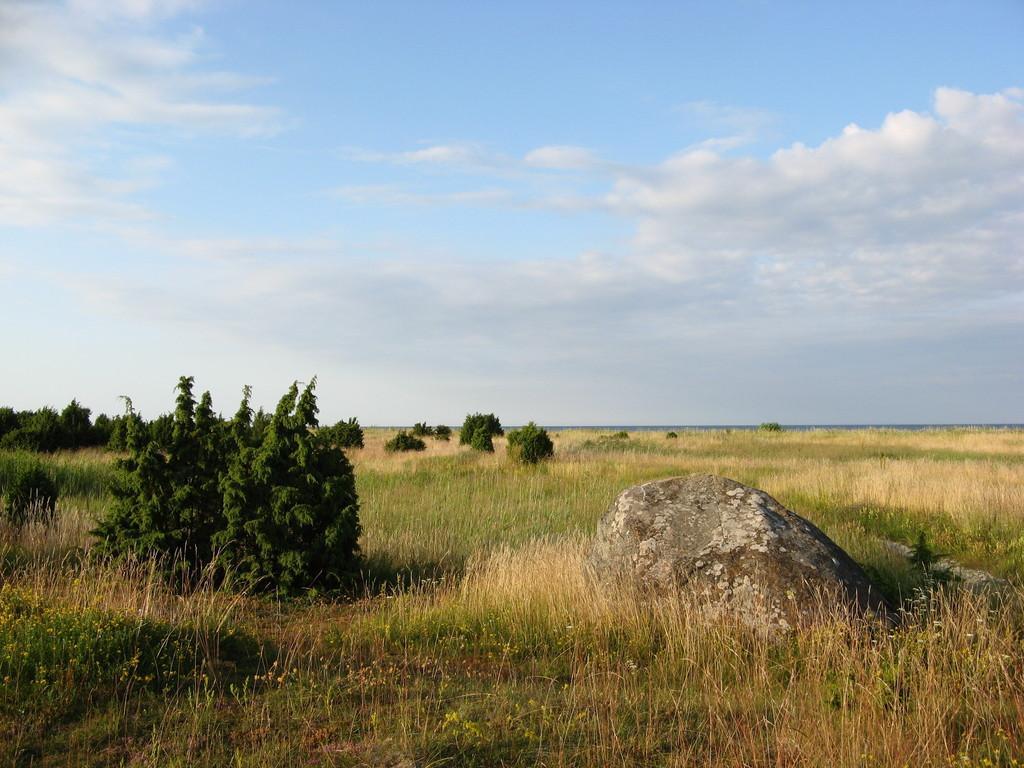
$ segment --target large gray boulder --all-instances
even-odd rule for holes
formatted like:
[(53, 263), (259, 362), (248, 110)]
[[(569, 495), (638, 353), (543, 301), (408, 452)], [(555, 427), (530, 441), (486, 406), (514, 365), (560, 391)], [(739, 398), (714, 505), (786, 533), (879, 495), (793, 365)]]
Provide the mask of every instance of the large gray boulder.
[(856, 613), (888, 614), (885, 601), (857, 564), (821, 531), (762, 491), (720, 476), (696, 475), (649, 482), (621, 492), (600, 522), (590, 558), (598, 577), (627, 580), (647, 592), (670, 594), (685, 588), (708, 598), (700, 603), (715, 613), (731, 616), (756, 629), (770, 632), (787, 630), (814, 618), (822, 606), (838, 601)]

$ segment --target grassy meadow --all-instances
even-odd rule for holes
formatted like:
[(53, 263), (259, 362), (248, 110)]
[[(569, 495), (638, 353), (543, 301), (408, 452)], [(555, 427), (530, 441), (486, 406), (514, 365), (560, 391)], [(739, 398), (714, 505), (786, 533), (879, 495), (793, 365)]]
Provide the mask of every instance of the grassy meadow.
[[(285, 602), (200, 584), (184, 589), (163, 583), (150, 563), (109, 563), (89, 555), (90, 528), (106, 506), (113, 456), (88, 449), (44, 458), (63, 492), (55, 524), (0, 532), (0, 761), (16, 765), (652, 766), (1018, 766), (1024, 762), (1024, 436), (1020, 430), (957, 429), (910, 432), (879, 430), (764, 433), (731, 431), (631, 434), (624, 439), (591, 430), (555, 434), (556, 458), (533, 468), (511, 464), (499, 438), (493, 456), (431, 439), (424, 453), (388, 454), (382, 447), (392, 431), (368, 429), (366, 448), (347, 451), (356, 468), (367, 583), (352, 599), (307, 598)], [(864, 566), (890, 598), (904, 606), (905, 622), (893, 631), (836, 616), (781, 640), (764, 639), (726, 621), (709, 621), (681, 601), (642, 602), (627, 592), (597, 585), (586, 569), (586, 546), (599, 518), (618, 492), (639, 481), (692, 472), (714, 472), (762, 488), (821, 527)], [(940, 553), (1009, 580), (1011, 587), (994, 596), (931, 582), (883, 543), (888, 539), (911, 545), (922, 530)], [(0, 487), (17, 464), (35, 456), (0, 452)]]

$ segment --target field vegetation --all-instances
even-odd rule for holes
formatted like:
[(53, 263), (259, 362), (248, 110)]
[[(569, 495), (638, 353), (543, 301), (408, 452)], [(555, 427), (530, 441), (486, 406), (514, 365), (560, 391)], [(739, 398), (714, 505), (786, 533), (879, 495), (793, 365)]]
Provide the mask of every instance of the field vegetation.
[[(363, 448), (346, 448), (358, 490), (363, 579), (355, 594), (290, 597), (235, 589), (231, 573), (190, 574), (186, 584), (147, 559), (105, 559), (90, 533), (111, 508), (116, 455), (98, 448), (52, 452), (0, 451), (0, 489), (24, 467), (40, 462), (60, 492), (54, 519), (0, 529), (0, 759), (18, 765), (659, 766), (1018, 766), (1024, 755), (1024, 434), (1013, 430), (691, 431), (616, 434), (577, 430), (551, 433), (555, 455), (533, 466), (515, 460), (495, 425), (482, 424), (458, 441), (428, 440), (418, 452), (385, 450), (396, 430), (361, 429)], [(898, 629), (855, 623), (839, 615), (783, 639), (769, 641), (725, 620), (710, 621), (681, 601), (642, 602), (627, 590), (599, 586), (587, 571), (586, 550), (598, 519), (619, 490), (641, 481), (690, 472), (718, 473), (761, 488), (817, 524), (864, 566), (905, 615)], [(885, 543), (917, 545), (923, 533), (927, 548), (1010, 581), (1002, 592), (976, 594), (953, 580), (944, 583)], [(495, 452), (472, 449), (473, 432), (489, 437)]]

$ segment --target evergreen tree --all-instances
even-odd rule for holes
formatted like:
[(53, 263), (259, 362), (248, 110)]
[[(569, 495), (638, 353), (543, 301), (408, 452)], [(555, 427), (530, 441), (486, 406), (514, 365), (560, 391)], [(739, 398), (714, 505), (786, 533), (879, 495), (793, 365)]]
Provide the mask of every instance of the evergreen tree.
[(317, 435), (315, 380), (301, 392), (295, 383), (262, 426), (250, 407), (251, 391), (247, 386), (237, 413), (227, 425), (214, 413), (210, 393), (204, 393), (197, 406), (192, 391), (193, 379), (180, 378), (175, 410), (162, 430), (152, 431), (135, 412), (129, 399), (123, 421), (128, 455), (120, 461), (112, 508), (96, 530), (102, 550), (116, 554), (159, 555), (191, 574), (214, 561), (232, 570), (244, 585), (295, 593), (312, 586), (334, 588), (356, 573), (360, 528), (353, 470), (341, 450)]
[(384, 448), (388, 452), (422, 451), (426, 449), (426, 445), (422, 439), (410, 434), (404, 430), (401, 430), (386, 442)]
[[(354, 574), (358, 563), (358, 505), (352, 468), (343, 452), (312, 432), (317, 428), (315, 378), (301, 393), (294, 383), (273, 414), (260, 445), (252, 451), (250, 462), (244, 449), (234, 453), (224, 484), (225, 529), (216, 541), (224, 543), (224, 558), (241, 581), (249, 586), (295, 593), (312, 586), (337, 587)], [(239, 420), (237, 416), (233, 431), (237, 440)]]
[(91, 445), (106, 446), (110, 443), (114, 426), (114, 421), (104, 413), (100, 413), (94, 421), (90, 441)]
[(494, 449), (491, 431), (484, 425), (480, 425), (473, 434), (470, 443), (471, 447), (476, 450), (480, 451), (493, 453)]
[(509, 433), (508, 440), (508, 453), (514, 460), (528, 464), (535, 464), (554, 455), (554, 445), (547, 432), (544, 428), (539, 427), (532, 421), (525, 426)]
[(435, 433), (432, 428), (424, 422), (418, 422), (412, 427), (411, 434), (416, 437), (422, 437), (431, 436)]
[(34, 412), (28, 411), (19, 414), (20, 426), (6, 434), (0, 442), (0, 447), (46, 452), (53, 452), (64, 446), (66, 442), (64, 429), (59, 415), (53, 408), (44, 407)]
[(9, 433), (12, 432), (21, 426), (21, 414), (10, 407), (0, 407), (0, 441)]
[(471, 444), (474, 434), (480, 429), (484, 429), (490, 437), (500, 436), (505, 435), (499, 419), (493, 413), (487, 414), (475, 413), (473, 414), (467, 414), (460, 432), (459, 442), (461, 446)]
[(257, 444), (261, 443), (271, 420), (271, 415), (266, 413), (261, 406), (252, 417), (251, 424), (253, 437)]
[[(107, 441), (107, 446), (110, 450), (119, 451), (127, 451), (129, 443), (128, 435), (130, 422), (134, 422), (138, 437), (148, 441), (148, 431), (140, 415), (129, 408), (126, 414), (117, 416), (112, 419), (110, 425), (110, 435)], [(129, 399), (125, 398), (126, 402), (130, 403)]]
[(323, 428), (318, 432), (324, 440), (340, 448), (364, 448), (364, 433), (356, 417), (352, 417), (348, 420), (342, 420), (330, 427)]
[(170, 489), (165, 455), (151, 439), (145, 424), (137, 415), (129, 398), (125, 398), (127, 412), (122, 422), (125, 436), (125, 449), (129, 454), (116, 462), (119, 470), (111, 490), (113, 502), (107, 514), (93, 533), (99, 538), (98, 548), (102, 552), (119, 555), (128, 554), (144, 557), (152, 554), (163, 555), (173, 550), (175, 542), (165, 529), (169, 514)]
[(174, 441), (175, 414), (171, 413), (169, 414), (163, 414), (157, 417), (148, 424), (148, 429), (151, 439), (161, 446), (170, 446)]
[(205, 393), (197, 415), (191, 377), (181, 377), (170, 429), (151, 434), (143, 440), (140, 420), (128, 418), (130, 456), (121, 462), (122, 477), (113, 490), (115, 501), (111, 516), (97, 530), (110, 550), (145, 555), (156, 553), (167, 557), (175, 566), (193, 573), (212, 561), (212, 537), (222, 527), (219, 482), (223, 459), (219, 434), (220, 425), (213, 413), (209, 393)]
[(92, 443), (92, 433), (91, 410), (80, 405), (74, 398), (63, 410), (60, 415), (60, 420), (62, 431), (62, 448), (74, 448), (87, 446)]

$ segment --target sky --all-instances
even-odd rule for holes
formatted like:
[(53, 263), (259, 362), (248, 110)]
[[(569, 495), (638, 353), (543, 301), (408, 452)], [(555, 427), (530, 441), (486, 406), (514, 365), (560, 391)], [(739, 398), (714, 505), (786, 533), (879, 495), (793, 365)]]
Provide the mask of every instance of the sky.
[(124, 394), (148, 417), (171, 409), (178, 375), (192, 375), (225, 415), (235, 411), (244, 384), (253, 385), (255, 402), (271, 408), (293, 380), (317, 379), (323, 423), (354, 415), (364, 424), (459, 423), (469, 411), (496, 412), (505, 423), (582, 424), (915, 423), (1024, 423), (1024, 1), (826, 3), (735, 0), (720, 2), (272, 2), (261, 0), (0, 0), (0, 402), (17, 407), (61, 406), (74, 396), (97, 412), (119, 412)]

